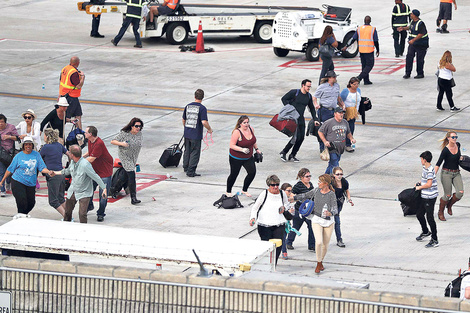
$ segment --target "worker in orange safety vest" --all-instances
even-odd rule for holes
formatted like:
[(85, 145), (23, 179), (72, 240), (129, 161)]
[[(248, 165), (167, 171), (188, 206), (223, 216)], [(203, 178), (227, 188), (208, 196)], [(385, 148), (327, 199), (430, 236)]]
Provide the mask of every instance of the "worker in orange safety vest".
[[(436, 24), (438, 28), (435, 30), (439, 33), (450, 33), (447, 29), (447, 22), (448, 20), (452, 20), (452, 2), (454, 5), (456, 11), (457, 7), (456, 0), (440, 0), (440, 4), (438, 17), (436, 21)], [(441, 20), (442, 22), (442, 28), (441, 25)]]
[(69, 121), (74, 117), (77, 119), (77, 126), (82, 129), (81, 119), (82, 111), (80, 103), (78, 98), (80, 97), (82, 88), (84, 83), (85, 77), (84, 73), (78, 70), (78, 67), (80, 63), (80, 59), (76, 56), (72, 56), (70, 60), (70, 64), (66, 66), (61, 70), (59, 91), (59, 95), (66, 98), (69, 105), (66, 112), (66, 120)]
[(158, 6), (150, 6), (149, 11), (149, 19), (150, 25), (146, 28), (149, 30), (155, 29), (154, 18), (154, 16), (163, 15), (168, 15), (174, 12), (179, 4), (180, 0), (164, 0), (163, 4)]
[(374, 57), (374, 48), (376, 51), (376, 56), (379, 57), (379, 47), (378, 36), (376, 28), (370, 25), (371, 21), (371, 17), (367, 15), (364, 19), (364, 25), (359, 27), (354, 35), (347, 44), (342, 50), (346, 50), (349, 46), (357, 40), (358, 41), (360, 57), (361, 60), (362, 70), (358, 77), (359, 81), (364, 80), (364, 85), (371, 85), (372, 83), (369, 78), (369, 74), (373, 67), (375, 62)]

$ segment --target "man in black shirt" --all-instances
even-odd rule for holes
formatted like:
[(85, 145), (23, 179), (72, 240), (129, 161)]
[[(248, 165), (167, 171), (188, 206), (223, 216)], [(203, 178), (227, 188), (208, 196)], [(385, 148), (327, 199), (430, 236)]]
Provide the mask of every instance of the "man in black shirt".
[[(304, 79), (301, 84), (301, 89), (292, 89), (281, 98), (283, 105), (292, 105), (300, 115), (297, 121), (297, 128), (294, 135), (284, 148), (280, 153), (281, 160), (285, 162), (289, 160), (290, 161), (299, 162), (299, 160), (295, 157), (304, 139), (305, 133), (305, 125), (304, 112), (306, 107), (308, 106), (312, 116), (315, 121), (315, 124), (319, 125), (314, 108), (311, 94), (309, 92), (311, 88), (311, 81), (307, 79)], [(287, 160), (286, 155), (292, 147), (292, 151)]]
[(418, 79), (424, 78), (424, 60), (427, 50), (429, 46), (429, 39), (426, 27), (423, 21), (419, 19), (420, 13), (418, 10), (414, 9), (410, 16), (412, 20), (409, 26), (405, 27), (398, 27), (398, 31), (406, 30), (410, 30), (408, 51), (406, 58), (406, 64), (405, 75), (402, 77), (406, 79), (410, 78), (411, 73), (413, 65), (413, 60), (416, 54), (417, 71), (417, 75), (413, 78)]

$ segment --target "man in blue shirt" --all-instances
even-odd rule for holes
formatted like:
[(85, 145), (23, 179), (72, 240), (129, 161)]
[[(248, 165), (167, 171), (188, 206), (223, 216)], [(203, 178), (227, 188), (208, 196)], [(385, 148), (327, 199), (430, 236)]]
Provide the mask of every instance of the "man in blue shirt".
[(195, 92), (195, 100), (186, 106), (183, 113), (182, 120), (184, 128), (184, 140), (185, 149), (183, 157), (183, 168), (189, 178), (201, 175), (195, 172), (200, 158), (201, 146), (201, 141), (203, 137), (203, 126), (207, 129), (208, 133), (212, 134), (213, 131), (209, 124), (207, 116), (207, 109), (202, 103), (204, 96), (204, 91), (198, 88)]

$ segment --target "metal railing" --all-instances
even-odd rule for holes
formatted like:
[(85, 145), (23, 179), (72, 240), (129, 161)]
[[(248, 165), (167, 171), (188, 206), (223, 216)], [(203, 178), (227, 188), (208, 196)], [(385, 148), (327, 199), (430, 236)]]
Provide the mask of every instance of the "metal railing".
[(220, 287), (214, 287), (162, 282), (71, 274), (7, 268), (0, 268), (1, 275), (0, 290), (12, 292), (12, 312), (39, 312), (52, 313), (65, 312), (69, 313), (82, 312), (129, 312), (136, 313), (141, 312), (158, 313), (175, 312), (179, 313), (198, 312), (216, 313), (243, 312), (270, 313), (274, 312), (291, 313), (415, 313), (434, 312), (449, 313), (457, 311), (444, 310), (347, 299), (239, 289)]

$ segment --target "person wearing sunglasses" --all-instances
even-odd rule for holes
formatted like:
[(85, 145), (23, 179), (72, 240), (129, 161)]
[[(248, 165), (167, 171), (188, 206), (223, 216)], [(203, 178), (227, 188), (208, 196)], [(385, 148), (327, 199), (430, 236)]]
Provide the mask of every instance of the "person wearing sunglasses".
[(22, 113), (23, 120), (25, 121), (21, 121), (16, 127), (21, 140), (22, 140), (27, 136), (32, 137), (36, 144), (36, 148), (38, 152), (41, 149), (42, 145), (40, 126), (40, 123), (36, 121), (36, 113), (31, 109), (29, 109)]
[(343, 171), (341, 167), (335, 167), (333, 170), (333, 177), (332, 184), (335, 190), (335, 196), (336, 194), (338, 213), (334, 215), (335, 223), (335, 231), (337, 242), (337, 246), (344, 248), (345, 244), (343, 243), (341, 231), (340, 226), (340, 213), (342, 209), (343, 205), (345, 201), (349, 202), (351, 206), (355, 206), (351, 199), (349, 188), (349, 184), (347, 180), (343, 176)]
[[(440, 199), (438, 215), (439, 220), (446, 221), (444, 214), (445, 207), (447, 207), (447, 214), (453, 215), (452, 206), (463, 197), (464, 191), (463, 183), (459, 167), (459, 161), (461, 157), (460, 146), (461, 146), (459, 142), (457, 142), (458, 137), (456, 131), (448, 131), (441, 145), (441, 153), (435, 167), (436, 176), (442, 163), (443, 165), (440, 178), (444, 190), (444, 194)], [(455, 191), (456, 192), (452, 193), (452, 185)]]
[(319, 273), (324, 270), (323, 261), (326, 255), (328, 247), (334, 227), (335, 222), (333, 216), (338, 213), (336, 196), (332, 184), (332, 177), (328, 174), (324, 174), (318, 177), (318, 187), (306, 193), (294, 195), (294, 200), (303, 201), (307, 199), (314, 199), (314, 208), (311, 215), (305, 217), (311, 221), (316, 243), (315, 251), (316, 253), (317, 265), (315, 269), (315, 273)]
[[(298, 200), (295, 204), (295, 212), (293, 220), (293, 228), (299, 231), (305, 221), (307, 225), (308, 231), (308, 250), (315, 251), (315, 238), (313, 232), (312, 226), (310, 220), (300, 216), (299, 211), (300, 206), (302, 202)], [(310, 180), (311, 180), (311, 175), (309, 169), (303, 168), (299, 170), (297, 177), (298, 181), (292, 189), (293, 194), (302, 194), (314, 189), (314, 187)], [(293, 243), (296, 237), (296, 232), (290, 232), (287, 237), (286, 246), (287, 249), (292, 250), (294, 249)], [(293, 201), (293, 195), (290, 195), (290, 201)]]
[(136, 196), (136, 187), (135, 170), (138, 158), (142, 145), (143, 140), (141, 131), (143, 130), (144, 124), (142, 120), (134, 116), (130, 121), (110, 143), (118, 146), (118, 155), (122, 165), (128, 176), (128, 185), (131, 197), (131, 204), (135, 205), (141, 202)]
[[(261, 192), (252, 207), (249, 224), (251, 226), (257, 225), (258, 233), (262, 241), (268, 241), (271, 239), (279, 239), (283, 241), (285, 237), (285, 229), (286, 219), (283, 213), (290, 214), (285, 210), (289, 205), (288, 197), (285, 192), (279, 189), (280, 179), (275, 175), (269, 175), (266, 180), (266, 184), (270, 187), (266, 190)], [(280, 244), (276, 249), (276, 265), (281, 252), (282, 246)]]
[[(285, 192), (288, 197), (291, 197), (293, 188), (291, 184), (287, 183), (283, 183), (281, 186), (281, 190)], [(286, 230), (286, 235), (283, 240), (282, 249), (282, 255), (281, 257), (286, 260), (288, 259), (288, 256), (286, 246), (287, 236), (287, 232)], [(295, 213), (295, 209), (294, 206), (296, 206), (292, 203), (289, 203), (289, 206), (285, 208), (292, 214)], [(287, 223), (290, 223), (288, 220)]]

